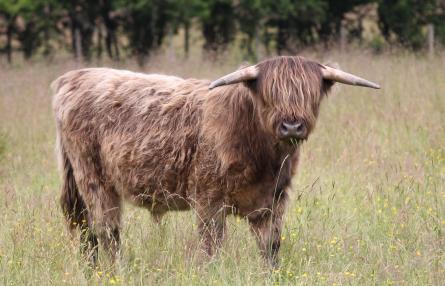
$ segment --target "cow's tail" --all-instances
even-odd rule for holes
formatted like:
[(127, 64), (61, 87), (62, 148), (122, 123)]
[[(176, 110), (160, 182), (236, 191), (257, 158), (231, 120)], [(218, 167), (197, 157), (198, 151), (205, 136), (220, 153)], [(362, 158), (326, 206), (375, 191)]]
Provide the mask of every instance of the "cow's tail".
[(87, 224), (87, 211), (85, 203), (80, 194), (74, 177), (72, 165), (62, 144), (59, 129), (57, 132), (57, 152), (62, 183), (60, 202), (61, 206), (70, 230), (72, 231), (79, 227)]

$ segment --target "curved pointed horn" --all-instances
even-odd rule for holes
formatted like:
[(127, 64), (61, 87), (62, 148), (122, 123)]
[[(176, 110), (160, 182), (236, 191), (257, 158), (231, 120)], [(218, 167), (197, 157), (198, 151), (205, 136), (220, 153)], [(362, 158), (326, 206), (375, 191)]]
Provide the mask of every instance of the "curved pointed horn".
[(338, 69), (332, 68), (328, 66), (322, 65), (322, 75), (324, 79), (331, 80), (337, 82), (343, 83), (344, 84), (360, 86), (372, 88), (376, 89), (380, 89), (380, 85), (359, 77), (352, 74), (347, 73)]
[(236, 71), (232, 73), (226, 75), (214, 81), (210, 84), (209, 89), (212, 89), (219, 86), (232, 84), (241, 82), (255, 79), (258, 77), (259, 71), (257, 67), (255, 66), (250, 66)]

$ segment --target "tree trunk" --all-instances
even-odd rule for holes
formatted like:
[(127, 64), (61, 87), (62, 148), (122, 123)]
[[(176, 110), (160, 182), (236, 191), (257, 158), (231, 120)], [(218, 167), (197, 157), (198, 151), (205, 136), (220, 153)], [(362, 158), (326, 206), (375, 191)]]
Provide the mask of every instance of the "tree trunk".
[(111, 31), (105, 24), (106, 28), (106, 34), (105, 38), (106, 50), (109, 58), (112, 59), (113, 59), (113, 55), (112, 46), (113, 45)]
[(262, 58), (261, 56), (260, 45), (260, 36), (259, 27), (257, 26), (256, 25), (254, 35), (254, 39), (255, 51), (254, 49), (255, 57), (255, 61)]
[(70, 20), (71, 40), (71, 50), (74, 56), (76, 55), (75, 50), (76, 52), (76, 47), (75, 30), (75, 26), (73, 18), (70, 15)]
[(116, 33), (117, 24), (110, 16), (111, 8), (111, 4), (109, 0), (100, 0), (101, 10), (101, 15), (106, 32), (105, 37), (105, 44), (108, 57), (111, 59), (119, 60), (119, 51)]
[(343, 52), (341, 53), (346, 52), (347, 36), (347, 32), (346, 28), (342, 25), (341, 24), (340, 31), (340, 51)]
[(174, 54), (173, 39), (173, 31), (171, 27), (168, 30), (168, 45), (167, 56), (169, 61), (172, 62), (173, 62), (174, 58), (175, 58)]
[(101, 12), (104, 25), (106, 30), (106, 34), (105, 39), (107, 53), (110, 59), (114, 58), (113, 57), (113, 50), (112, 50), (114, 34), (114, 29), (112, 21), (109, 16), (110, 8), (108, 4), (108, 1), (101, 1), (102, 7)]
[(8, 22), (6, 35), (7, 37), (6, 47), (7, 59), (8, 63), (11, 64), (12, 62), (12, 39), (13, 29), (15, 17), (13, 17), (9, 23)]
[(85, 17), (81, 17), (82, 21), (80, 23), (79, 21), (80, 41), (81, 47), (82, 59), (86, 61), (90, 61), (91, 59), (91, 49), (93, 45), (94, 27), (94, 20), (90, 18)]
[(120, 59), (120, 53), (119, 49), (118, 42), (115, 32), (113, 30), (112, 41), (112, 45), (113, 43), (115, 57), (114, 57), (116, 61), (119, 61)]
[(101, 59), (102, 55), (102, 51), (103, 49), (102, 45), (103, 39), (102, 28), (101, 24), (98, 24), (96, 30), (97, 28), (97, 46), (98, 44), (97, 51), (97, 59)]
[(276, 42), (276, 46), (277, 54), (280, 55), (281, 55), (283, 50), (285, 49), (287, 40), (287, 23), (286, 23), (283, 21), (279, 21), (278, 25), (278, 29)]
[(50, 37), (50, 24), (49, 24), (51, 20), (50, 21), (51, 13), (51, 8), (49, 4), (47, 4), (44, 9), (45, 17), (45, 21), (43, 33), (44, 39), (44, 52), (43, 52), (45, 57), (49, 56), (51, 52)]
[(72, 46), (72, 51), (76, 60), (80, 60), (82, 56), (82, 43), (80, 27), (79, 23), (77, 19), (77, 15), (73, 13), (70, 13), (71, 30)]
[(76, 25), (74, 29), (74, 43), (75, 51), (74, 49), (75, 54), (75, 58), (78, 60), (81, 60), (82, 56), (82, 46), (81, 42), (82, 42), (80, 29), (78, 25)]
[(434, 51), (434, 26), (433, 24), (429, 24), (428, 27), (428, 45), (429, 57), (432, 58), (433, 58), (435, 52)]
[(190, 23), (187, 21), (186, 20), (184, 27), (184, 53), (186, 58), (188, 58), (189, 52), (189, 40), (190, 34), (189, 36), (190, 30)]

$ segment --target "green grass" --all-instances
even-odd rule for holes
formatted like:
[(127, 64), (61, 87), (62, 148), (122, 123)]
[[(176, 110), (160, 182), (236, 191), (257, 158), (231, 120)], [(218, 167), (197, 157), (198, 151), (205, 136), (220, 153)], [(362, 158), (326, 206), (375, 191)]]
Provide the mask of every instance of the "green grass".
[[(78, 242), (70, 239), (58, 203), (59, 183), (54, 154), (54, 126), (48, 85), (58, 75), (77, 66), (73, 63), (37, 63), (9, 68), (4, 66), (0, 68), (0, 179), (0, 285), (85, 285), (90, 284), (155, 285), (159, 284), (176, 285), (262, 285), (443, 285), (445, 278), (445, 84), (443, 77), (444, 57), (429, 60), (410, 55), (384, 55), (377, 57), (332, 53), (323, 57), (339, 62), (342, 68), (376, 81), (384, 87), (381, 91), (339, 86), (323, 104), (316, 131), (304, 146), (299, 172), (293, 183), (292, 199), (287, 212), (282, 238), (281, 267), (271, 273), (264, 265), (245, 221), (229, 218), (228, 237), (220, 254), (212, 260), (204, 260), (197, 253), (197, 238), (193, 211), (166, 215), (161, 226), (155, 224), (145, 210), (126, 205), (122, 232), (123, 248), (122, 257), (115, 273), (106, 268), (87, 276), (78, 252)], [(159, 71), (186, 76), (214, 78), (236, 67), (237, 59), (220, 66), (193, 59), (185, 62), (167, 60), (161, 57), (148, 65), (147, 71)], [(122, 63), (121, 67), (136, 70), (132, 63)], [(322, 61), (322, 56), (311, 55)]]

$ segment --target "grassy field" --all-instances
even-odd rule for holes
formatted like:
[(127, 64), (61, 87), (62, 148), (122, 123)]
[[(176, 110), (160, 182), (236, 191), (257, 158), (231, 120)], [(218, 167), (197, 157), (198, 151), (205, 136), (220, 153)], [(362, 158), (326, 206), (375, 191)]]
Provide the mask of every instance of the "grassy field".
[[(412, 55), (346, 55), (332, 53), (327, 55), (308, 55), (318, 60), (336, 60), (342, 68), (380, 83), (384, 87), (381, 91), (339, 86), (323, 104), (317, 128), (303, 148), (299, 174), (293, 181), (293, 195), (286, 216), (280, 257), (281, 267), (271, 272), (262, 263), (255, 242), (243, 220), (229, 218), (228, 235), (220, 255), (209, 261), (201, 261), (196, 254), (196, 227), (193, 212), (167, 214), (161, 226), (155, 224), (145, 210), (126, 205), (122, 232), (123, 254), (115, 274), (104, 268), (87, 277), (78, 252), (78, 242), (70, 240), (58, 203), (59, 183), (54, 154), (54, 124), (48, 87), (50, 82), (63, 72), (79, 66), (68, 61), (48, 63), (18, 64), (12, 67), (1, 65), (0, 73), (0, 285), (85, 285), (89, 284), (152, 285), (287, 285), (445, 285), (445, 57), (430, 60)], [(148, 65), (144, 70), (196, 77), (214, 78), (237, 67), (238, 62), (235, 58), (220, 64), (210, 64), (195, 59), (184, 62), (160, 57)], [(118, 64), (105, 64), (139, 70), (131, 62)]]

